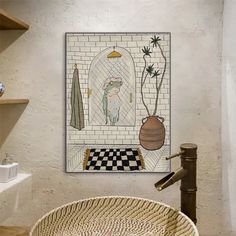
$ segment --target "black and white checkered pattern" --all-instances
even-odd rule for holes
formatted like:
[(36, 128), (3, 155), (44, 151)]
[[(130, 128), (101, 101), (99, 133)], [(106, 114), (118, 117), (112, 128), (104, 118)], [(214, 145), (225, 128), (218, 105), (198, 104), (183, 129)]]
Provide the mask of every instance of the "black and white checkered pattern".
[(91, 148), (93, 149), (89, 149), (89, 154), (88, 161), (86, 165), (85, 170), (107, 171), (129, 171), (142, 170), (143, 168), (141, 158), (139, 153), (140, 151), (136, 148), (111, 148), (107, 149), (103, 148)]

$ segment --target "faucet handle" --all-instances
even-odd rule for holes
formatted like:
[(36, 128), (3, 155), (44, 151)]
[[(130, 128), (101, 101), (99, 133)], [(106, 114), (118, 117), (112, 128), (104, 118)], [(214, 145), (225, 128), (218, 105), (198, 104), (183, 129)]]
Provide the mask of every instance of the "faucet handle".
[(182, 156), (180, 155), (184, 154), (185, 151), (183, 150), (179, 152), (171, 155), (172, 156), (166, 157), (166, 160), (169, 160), (178, 156)]

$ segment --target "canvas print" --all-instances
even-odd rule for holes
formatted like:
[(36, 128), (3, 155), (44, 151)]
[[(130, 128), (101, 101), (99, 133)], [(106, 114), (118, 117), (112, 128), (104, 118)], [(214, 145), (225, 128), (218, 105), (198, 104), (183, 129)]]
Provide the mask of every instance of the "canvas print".
[(166, 32), (138, 33), (66, 33), (66, 103), (66, 172), (143, 172), (170, 172), (170, 162), (164, 158), (170, 154), (170, 84), (171, 34)]

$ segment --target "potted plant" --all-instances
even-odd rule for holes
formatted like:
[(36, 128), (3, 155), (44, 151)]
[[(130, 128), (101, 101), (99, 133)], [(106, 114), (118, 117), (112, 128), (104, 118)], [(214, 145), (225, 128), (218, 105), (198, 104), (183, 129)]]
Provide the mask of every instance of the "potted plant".
[[(161, 88), (166, 70), (167, 61), (162, 48), (159, 42), (161, 41), (160, 37), (154, 35), (151, 39), (150, 43), (152, 47), (146, 46), (142, 49), (143, 54), (144, 66), (142, 73), (141, 82), (141, 99), (144, 106), (147, 112), (148, 116), (142, 119), (142, 125), (140, 130), (139, 137), (140, 143), (142, 147), (148, 150), (157, 150), (161, 148), (164, 144), (165, 139), (165, 135), (164, 118), (157, 115), (158, 102)], [(146, 80), (149, 77), (155, 80), (156, 96), (154, 109), (152, 113), (150, 111), (147, 104), (145, 103), (143, 90)], [(152, 64), (148, 65), (147, 61), (147, 57), (151, 57), (151, 53), (156, 49), (159, 50), (164, 60), (164, 67), (161, 69), (157, 67)]]

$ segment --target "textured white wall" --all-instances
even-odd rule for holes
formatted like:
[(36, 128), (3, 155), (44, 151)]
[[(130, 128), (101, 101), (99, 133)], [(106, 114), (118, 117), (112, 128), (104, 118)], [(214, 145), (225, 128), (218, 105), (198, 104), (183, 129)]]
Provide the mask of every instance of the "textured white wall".
[(236, 1), (232, 0), (226, 0), (224, 5), (223, 30), (223, 61), (222, 94), (222, 156), (223, 178), (223, 199), (225, 226), (228, 230), (226, 235), (236, 235), (236, 203), (235, 199), (236, 195), (236, 129), (235, 123), (236, 117), (236, 48), (236, 26), (235, 28), (236, 17), (235, 13), (236, 9)]
[[(49, 210), (66, 202), (86, 197), (104, 195), (127, 195), (138, 196), (162, 201), (175, 207), (179, 207), (179, 185), (177, 184), (159, 193), (154, 188), (153, 184), (163, 175), (151, 174), (64, 174), (64, 167), (64, 32), (69, 31), (83, 32), (94, 31), (136, 31), (167, 31), (172, 33), (172, 150), (175, 151), (180, 143), (188, 141), (197, 143), (199, 147), (198, 176), (198, 226), (202, 235), (225, 235), (221, 232), (221, 202), (220, 195), (221, 183), (219, 150), (220, 144), (220, 100), (222, 13), (222, 0), (133, 0), (129, 1), (123, 0), (116, 1), (100, 0), (95, 1), (89, 0), (65, 0), (61, 1), (33, 0), (0, 0), (0, 6), (26, 20), (31, 26), (30, 30), (21, 35), (17, 32), (7, 32), (1, 33), (1, 43), (0, 66), (1, 80), (6, 84), (8, 92), (5, 97), (30, 97), (30, 103), (1, 148), (1, 154), (7, 151), (15, 155), (15, 159), (20, 162), (22, 170), (33, 173), (33, 200), (23, 209), (19, 208), (15, 215), (2, 223), (23, 224), (31, 224), (40, 216)], [(174, 160), (173, 168), (179, 166), (179, 160)]]

